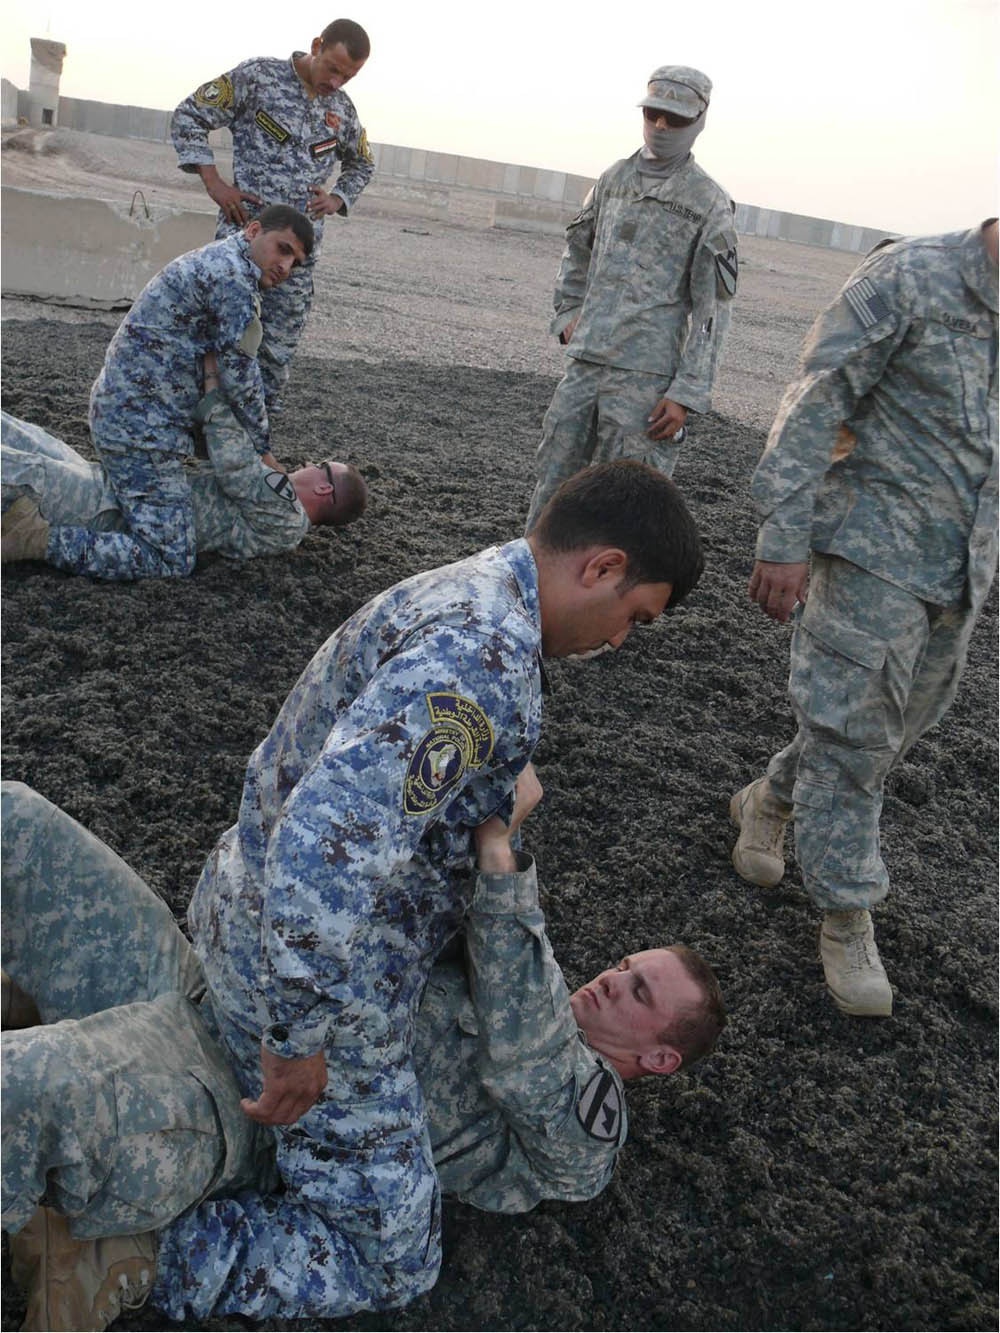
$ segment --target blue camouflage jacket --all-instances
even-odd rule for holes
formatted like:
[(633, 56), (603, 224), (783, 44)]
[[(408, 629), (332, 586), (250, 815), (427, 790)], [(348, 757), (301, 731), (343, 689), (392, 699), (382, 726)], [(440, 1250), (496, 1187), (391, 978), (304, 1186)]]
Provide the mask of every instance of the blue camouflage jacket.
[(358, 1066), (370, 1096), (378, 1086), (379, 1072), (408, 1055), (417, 1006), (430, 965), (463, 917), (473, 888), (471, 829), (505, 805), (538, 739), (541, 714), (540, 619), (536, 568), (529, 544), (522, 539), (404, 581), (372, 600), (331, 636), (309, 663), (248, 765), (238, 823), (224, 835), (201, 875), (188, 916), (195, 945), (204, 965), (213, 1002), (232, 1024), (282, 1058), (308, 1056), (325, 1047)]
[(90, 426), (95, 445), (123, 451), (154, 450), (186, 458), (193, 453), (195, 411), (203, 393), (203, 355), (214, 348), (219, 362), (220, 389), (259, 453), (268, 452), (269, 427), (256, 351), (260, 340), (260, 269), (251, 260), (247, 241), (240, 233), (171, 260), (143, 289), (114, 335), (90, 397)]
[[(290, 59), (252, 58), (200, 87), (176, 108), (170, 127), (182, 171), (214, 163), (214, 155), (207, 142), (210, 130), (228, 127), (233, 135), (235, 185), (260, 197), (263, 205), (283, 203), (305, 212), (313, 184), (325, 187), (336, 166), (341, 170), (331, 192), (345, 201), (339, 216), (345, 216), (374, 174), (374, 160), (353, 102), (342, 88), (325, 97), (311, 96), (294, 67), (295, 52)], [(324, 218), (313, 219), (316, 242), (310, 262), (315, 262), (320, 249)]]

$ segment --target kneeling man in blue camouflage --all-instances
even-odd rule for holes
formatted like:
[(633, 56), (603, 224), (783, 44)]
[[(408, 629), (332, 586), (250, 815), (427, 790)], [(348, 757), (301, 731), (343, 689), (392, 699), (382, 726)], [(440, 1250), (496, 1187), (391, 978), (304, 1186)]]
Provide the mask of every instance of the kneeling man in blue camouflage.
[(240, 233), (175, 258), (144, 288), (117, 330), (91, 392), (89, 421), (92, 441), (121, 515), (122, 530), (105, 531), (72, 524), (47, 524), (29, 500), (20, 503), (15, 523), (8, 514), (3, 535), (56, 567), (109, 580), (188, 575), (194, 567), (196, 552), (196, 529), (186, 462), (194, 454), (196, 410), (203, 395), (204, 356), (216, 354), (220, 391), (248, 437), (248, 447), (277, 470), (270, 452), (269, 427), (257, 354), (261, 337), (260, 292), (283, 283), (313, 249), (313, 226), (304, 215), (285, 205), (267, 208)]
[(306, 667), (248, 766), (238, 823), (223, 835), (201, 874), (187, 917), (207, 990), (201, 1015), (227, 1052), (249, 1118), (272, 1128), (280, 1190), (247, 1190), (201, 1201), (160, 1233), (155, 1300), (178, 1322), (238, 1313), (257, 1319), (328, 1317), (405, 1304), (434, 1285), (440, 1261), (439, 1189), (424, 1101), (412, 1059), (416, 1017), (432, 964), (466, 917), (475, 891), (473, 830), (496, 814), (510, 814), (516, 780), (529, 762), (541, 729), (542, 655), (561, 657), (622, 645), (635, 624), (650, 622), (689, 593), (703, 569), (698, 532), (674, 483), (644, 463), (620, 461), (585, 470), (559, 488), (531, 535), (411, 578), (373, 599), (334, 633)]
[(730, 814), (740, 830), (732, 861), (742, 878), (769, 888), (783, 878), (785, 827), (794, 819), (796, 853), (805, 889), (823, 915), (819, 941), (825, 979), (835, 1005), (852, 1016), (889, 1017), (894, 996), (876, 945), (870, 909), (888, 896), (889, 878), (880, 850), (879, 823), (886, 777), (924, 733), (941, 719), (957, 693), (974, 625), (992, 583), (997, 559), (997, 428), (998, 224), (995, 218), (965, 232), (881, 242), (816, 322), (805, 344), (799, 375), (786, 392), (753, 480), (753, 493), (762, 515), (749, 593), (767, 615), (783, 623), (795, 612), (789, 691), (798, 726), (792, 743), (771, 758), (765, 774), (731, 797)]
[[(344, 527), (362, 515), (367, 505), (367, 485), (356, 467), (329, 459), (287, 473), (266, 463), (250, 445), (244, 429), (217, 388), (207, 393), (196, 408), (195, 419), (201, 428), (208, 460), (193, 459), (189, 479), (198, 556), (213, 553), (238, 561), (293, 550), (313, 527)], [(74, 526), (96, 531), (123, 531), (126, 525), (114, 491), (101, 464), (88, 462), (68, 444), (38, 426), (0, 411), (0, 490), (6, 523), (13, 530), (0, 537), (0, 558), (4, 562), (45, 558), (50, 525)], [(33, 521), (26, 533), (17, 522), (25, 503), (37, 510), (43, 522)]]
[[(166, 1225), (202, 1199), (250, 1188), (273, 1190), (277, 1179), (273, 1134), (244, 1115), (226, 1054), (202, 1018), (204, 983), (197, 960), (164, 904), (119, 857), (58, 808), (21, 783), (4, 783), (3, 796), (6, 902), (4, 959), (39, 1002), (4, 974), (4, 1227), (24, 1227), (11, 1238), (13, 1275), (28, 1297), (26, 1329), (96, 1329), (155, 1294), (156, 1240), (150, 1229)], [(539, 903), (534, 861), (511, 841), (542, 791), (530, 764), (520, 777), (510, 826), (496, 815), (475, 830), (477, 878), (464, 928), (432, 968), (416, 1022), (414, 1063), (425, 1100), (435, 1167), (444, 1194), (493, 1212), (522, 1213), (544, 1198), (579, 1202), (597, 1195), (609, 1181), (628, 1130), (622, 1081), (686, 1070), (711, 1051), (727, 1020), (717, 981), (705, 960), (682, 944), (633, 953), (570, 995), (551, 949)]]

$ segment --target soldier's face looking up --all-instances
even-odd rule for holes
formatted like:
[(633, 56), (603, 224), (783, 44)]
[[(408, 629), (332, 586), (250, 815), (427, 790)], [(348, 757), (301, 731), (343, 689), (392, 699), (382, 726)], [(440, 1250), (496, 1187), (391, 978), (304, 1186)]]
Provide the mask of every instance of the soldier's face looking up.
[(578, 1026), (596, 1050), (626, 1061), (646, 1056), (661, 1047), (661, 1038), (681, 1012), (698, 1006), (703, 998), (700, 986), (689, 974), (680, 957), (670, 949), (661, 948), (642, 951), (625, 957), (616, 967), (605, 971), (571, 995), (571, 1006)]
[(260, 287), (264, 289), (275, 287), (286, 280), (295, 266), (304, 262), (306, 255), (303, 245), (292, 229), (264, 231), (259, 222), (253, 221), (244, 230), (249, 242), (250, 257), (261, 270)]
[(365, 60), (353, 60), (343, 42), (324, 48), (320, 38), (315, 38), (312, 44), (310, 59), (303, 71), (305, 80), (315, 95), (325, 96), (342, 87), (356, 75), (365, 64)]

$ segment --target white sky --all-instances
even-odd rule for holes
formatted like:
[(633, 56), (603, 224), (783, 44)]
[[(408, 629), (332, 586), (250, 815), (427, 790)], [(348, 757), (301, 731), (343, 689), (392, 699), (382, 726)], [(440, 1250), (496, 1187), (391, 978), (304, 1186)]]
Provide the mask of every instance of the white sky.
[(160, 7), (112, 0), (6, 0), (0, 11), (0, 74), (26, 89), (32, 36), (61, 40), (68, 48), (60, 89), (62, 95), (169, 109), (202, 82), (252, 55), (290, 55), (342, 12), (362, 23), (372, 38), (373, 56), (349, 88), (373, 143), (397, 144), (595, 176), (641, 143), (641, 114), (636, 108), (651, 69), (662, 63), (688, 63), (706, 71), (716, 86), (706, 128), (694, 147), (698, 160), (738, 201), (912, 234), (959, 229), (997, 212), (1000, 112), (997, 74), (998, 0), (686, 0), (614, 0), (609, 4), (563, 0), (352, 0), (347, 7), (295, 3), (284, 15), (272, 0), (253, 6), (174, 0)]

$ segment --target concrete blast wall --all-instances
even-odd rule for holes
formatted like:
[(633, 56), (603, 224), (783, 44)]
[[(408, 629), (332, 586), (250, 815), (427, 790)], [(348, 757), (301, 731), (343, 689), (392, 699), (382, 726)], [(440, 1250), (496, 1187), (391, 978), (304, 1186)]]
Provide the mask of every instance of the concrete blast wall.
[(139, 199), (131, 209), (102, 200), (56, 196), (40, 192), (3, 187), (0, 216), (3, 256), (3, 289), (5, 294), (42, 296), (66, 303), (106, 307), (129, 306), (148, 281), (169, 261), (180, 254), (208, 243), (215, 232), (213, 215), (153, 208), (149, 216)]
[[(578, 210), (594, 180), (562, 172), (393, 145), (373, 144), (378, 170), (362, 201), (376, 202), (382, 211), (399, 211), (438, 220), (502, 228), (559, 233)], [(741, 233), (863, 253), (888, 233), (876, 230), (740, 203), (736, 213), (736, 229)], [(62, 127), (111, 136), (168, 142), (171, 112), (68, 98), (59, 98), (59, 122)], [(231, 136), (224, 130), (212, 134), (210, 142), (226, 150), (231, 147)]]
[(32, 55), (29, 78), (28, 119), (31, 126), (54, 128), (58, 122), (59, 85), (66, 48), (64, 44), (45, 39), (31, 38), (30, 42)]

